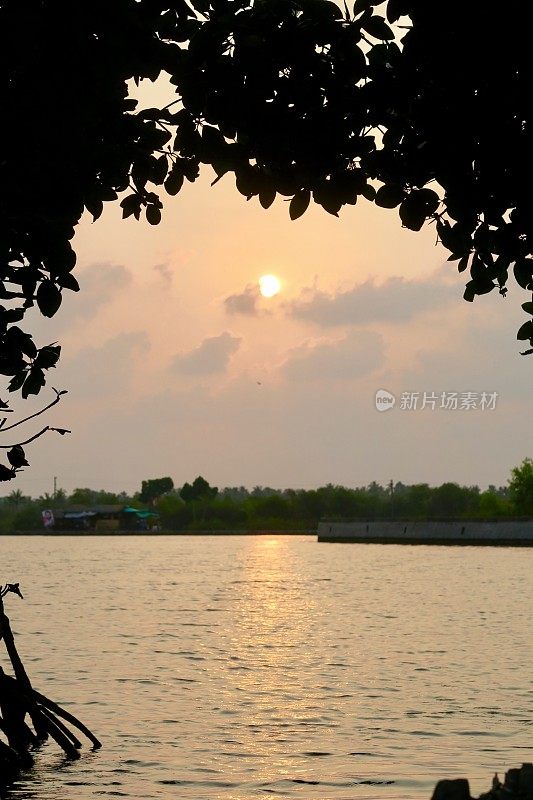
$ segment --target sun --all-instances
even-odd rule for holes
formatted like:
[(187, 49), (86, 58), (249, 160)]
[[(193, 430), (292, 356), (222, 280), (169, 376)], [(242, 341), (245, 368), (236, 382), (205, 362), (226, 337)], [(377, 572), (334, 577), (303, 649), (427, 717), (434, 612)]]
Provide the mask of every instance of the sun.
[(281, 287), (281, 283), (278, 277), (271, 274), (260, 276), (259, 281), (259, 288), (260, 292), (263, 297), (270, 298), (279, 293)]

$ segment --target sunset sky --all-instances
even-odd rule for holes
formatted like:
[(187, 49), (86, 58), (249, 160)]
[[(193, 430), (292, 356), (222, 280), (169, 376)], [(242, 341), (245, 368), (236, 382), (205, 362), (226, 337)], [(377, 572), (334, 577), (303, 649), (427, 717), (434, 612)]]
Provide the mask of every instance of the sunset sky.
[[(436, 241), (433, 226), (418, 234), (401, 228), (397, 212), (380, 209), (365, 200), (342, 211), (339, 220), (312, 206), (301, 220), (290, 222), (287, 203), (280, 197), (268, 211), (240, 196), (230, 175), (211, 188), (212, 176), (207, 168), (197, 184), (186, 184), (176, 198), (164, 197), (163, 221), (157, 228), (131, 218), (122, 222), (119, 204), (107, 204), (102, 218), (93, 224), (86, 214), (75, 237), (81, 292), (67, 295), (55, 320), (34, 319), (33, 329), (38, 345), (60, 340), (64, 355), (49, 384), (70, 390), (63, 403), (45, 422), (72, 428), (71, 437), (48, 435), (30, 448), (31, 467), (2, 493), (18, 488), (34, 497), (53, 488), (53, 476), (66, 491), (79, 487), (138, 490), (142, 479), (170, 474), (177, 486), (201, 473), (212, 484), (311, 488), (331, 482), (350, 486), (389, 481), (441, 483), (448, 480), (481, 485), (506, 483), (510, 468), (532, 453), (525, 425), (530, 407), (531, 360), (520, 357), (515, 333), (523, 318), (519, 303), (529, 299), (512, 286), (505, 301), (496, 292), (469, 304), (462, 300), (464, 281)], [(401, 392), (498, 392), (496, 410), (400, 409)], [(281, 279), (281, 292), (270, 299), (259, 295), (258, 279), (269, 272)], [(397, 406), (384, 414), (375, 410), (375, 392), (381, 388), (396, 394)]]

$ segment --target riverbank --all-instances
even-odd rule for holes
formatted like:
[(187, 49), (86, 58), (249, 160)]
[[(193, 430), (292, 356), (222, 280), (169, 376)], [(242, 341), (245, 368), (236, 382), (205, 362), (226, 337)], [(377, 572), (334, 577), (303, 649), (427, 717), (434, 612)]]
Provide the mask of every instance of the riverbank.
[(56, 537), (67, 536), (86, 537), (139, 537), (148, 538), (158, 536), (255, 536), (295, 536), (316, 535), (316, 529), (312, 530), (226, 530), (222, 531), (216, 530), (186, 531), (134, 531), (120, 530), (62, 531), (37, 530), (33, 531), (19, 531), (11, 533), (0, 533), (0, 536), (33, 536)]
[(329, 522), (318, 523), (318, 542), (345, 543), (457, 545), (518, 546), (533, 546), (533, 520), (482, 521), (466, 520), (444, 521), (383, 521)]

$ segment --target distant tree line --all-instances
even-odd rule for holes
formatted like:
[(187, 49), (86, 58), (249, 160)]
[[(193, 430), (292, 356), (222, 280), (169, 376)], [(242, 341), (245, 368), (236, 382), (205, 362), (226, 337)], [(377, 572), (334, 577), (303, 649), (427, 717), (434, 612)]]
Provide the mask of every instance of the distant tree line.
[(142, 482), (141, 491), (132, 495), (78, 487), (69, 496), (62, 490), (33, 499), (16, 490), (0, 499), (0, 534), (42, 529), (42, 511), (76, 505), (88, 508), (103, 505), (128, 505), (156, 510), (159, 515), (159, 527), (163, 530), (189, 531), (208, 530), (279, 530), (302, 531), (314, 529), (320, 520), (383, 519), (488, 519), (533, 516), (533, 460), (527, 457), (521, 465), (514, 468), (507, 485), (500, 487), (490, 486), (482, 492), (478, 486), (462, 486), (450, 481), (434, 488), (425, 483), (409, 485), (391, 482), (384, 487), (375, 481), (364, 487), (352, 488), (330, 484), (314, 489), (279, 489), (257, 486), (250, 490), (244, 486), (228, 487), (218, 490), (201, 476), (177, 489), (171, 477), (151, 479)]

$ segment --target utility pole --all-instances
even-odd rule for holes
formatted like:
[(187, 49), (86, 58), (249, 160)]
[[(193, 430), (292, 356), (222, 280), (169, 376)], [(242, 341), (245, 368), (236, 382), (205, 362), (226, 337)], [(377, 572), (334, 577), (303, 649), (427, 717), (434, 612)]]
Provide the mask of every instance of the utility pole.
[(53, 492), (53, 496), (54, 500), (56, 499), (57, 491), (57, 476), (54, 476), (53, 482), (54, 484)]
[(388, 486), (390, 493), (390, 503), (391, 515), (391, 519), (394, 519), (394, 481), (391, 479), (388, 484)]

